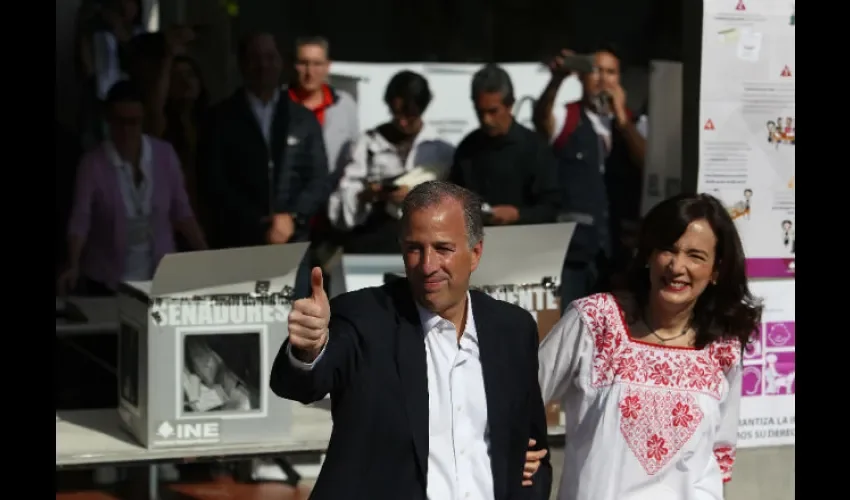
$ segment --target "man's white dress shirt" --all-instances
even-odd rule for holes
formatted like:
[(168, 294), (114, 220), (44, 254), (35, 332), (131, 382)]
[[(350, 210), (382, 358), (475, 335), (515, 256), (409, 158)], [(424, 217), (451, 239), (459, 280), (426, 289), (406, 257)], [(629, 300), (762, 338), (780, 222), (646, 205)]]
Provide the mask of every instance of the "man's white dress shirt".
[(139, 167), (143, 178), (139, 184), (135, 182), (133, 165), (122, 158), (111, 141), (106, 141), (105, 146), (106, 155), (111, 164), (115, 166), (118, 171), (119, 187), (126, 212), (127, 244), (123, 279), (130, 281), (146, 281), (151, 279), (154, 271), (152, 248), (152, 229), (150, 225), (152, 193), (153, 189), (152, 164), (152, 147), (148, 138), (143, 135)]
[[(427, 499), (432, 500), (493, 500), (494, 493), (489, 451), (490, 444), (486, 396), (478, 340), (470, 298), (467, 294), (467, 318), (463, 334), (458, 341), (457, 331), (452, 323), (417, 305), (425, 341), (429, 402), (429, 447), (427, 477)], [(324, 353), (324, 349), (313, 363), (305, 363), (294, 357), (289, 346), (288, 351), (289, 360), (294, 366), (307, 370), (312, 369)]]

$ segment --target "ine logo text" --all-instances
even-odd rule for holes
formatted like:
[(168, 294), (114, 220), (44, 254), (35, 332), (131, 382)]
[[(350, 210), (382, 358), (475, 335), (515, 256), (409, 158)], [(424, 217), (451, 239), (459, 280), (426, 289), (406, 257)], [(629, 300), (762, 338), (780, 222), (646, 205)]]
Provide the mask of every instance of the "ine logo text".
[(220, 427), (218, 422), (172, 423), (165, 421), (157, 428), (156, 432), (157, 444), (182, 444), (193, 443), (197, 444), (210, 443), (216, 443), (220, 441)]

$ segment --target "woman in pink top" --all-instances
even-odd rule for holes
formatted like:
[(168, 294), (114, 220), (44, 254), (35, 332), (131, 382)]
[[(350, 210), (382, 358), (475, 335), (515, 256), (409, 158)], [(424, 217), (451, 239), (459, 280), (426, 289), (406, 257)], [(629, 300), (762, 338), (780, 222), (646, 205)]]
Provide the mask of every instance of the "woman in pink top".
[(205, 249), (206, 243), (189, 204), (179, 161), (171, 145), (142, 133), (144, 115), (141, 94), (128, 80), (114, 84), (107, 97), (107, 115), (109, 127), (109, 139), (84, 156), (78, 169), (72, 211), (69, 223), (69, 261), (67, 269), (60, 278), (59, 288), (61, 293), (71, 291), (82, 276), (90, 287), (102, 292), (114, 291), (122, 280), (151, 280), (159, 260), (165, 255), (175, 251), (174, 231), (183, 235), (192, 249)]
[(600, 293), (571, 302), (562, 318), (539, 346), (539, 377), (544, 401), (560, 400), (565, 411), (567, 440), (559, 500), (723, 500), (723, 482), (730, 480), (735, 454), (741, 386), (741, 351), (760, 322), (762, 307), (748, 291), (743, 247), (733, 222), (720, 201), (708, 195), (680, 195), (658, 204), (646, 217), (641, 230), (629, 298)]

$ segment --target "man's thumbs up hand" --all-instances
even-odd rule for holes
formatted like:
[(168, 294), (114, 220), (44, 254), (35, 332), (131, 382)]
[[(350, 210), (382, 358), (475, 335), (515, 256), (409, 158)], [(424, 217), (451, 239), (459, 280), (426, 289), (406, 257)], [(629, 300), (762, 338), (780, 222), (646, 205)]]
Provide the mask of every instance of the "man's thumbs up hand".
[(328, 299), (323, 286), (323, 276), (321, 268), (317, 267), (314, 267), (311, 272), (311, 279), (312, 291), (311, 298), (317, 301), (323, 301), (328, 304)]
[(324, 290), (322, 272), (318, 266), (312, 269), (311, 278), (312, 292), (310, 297), (295, 301), (289, 316), (288, 328), (289, 334), (289, 341), (297, 358), (305, 362), (312, 362), (319, 354), (327, 341), (330, 312), (329, 300)]

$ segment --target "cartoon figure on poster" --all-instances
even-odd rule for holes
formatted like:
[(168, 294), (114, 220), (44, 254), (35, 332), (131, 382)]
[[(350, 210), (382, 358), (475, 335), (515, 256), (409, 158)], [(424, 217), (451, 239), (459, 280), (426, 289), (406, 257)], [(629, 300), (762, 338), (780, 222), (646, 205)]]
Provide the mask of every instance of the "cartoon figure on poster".
[(727, 207), (730, 217), (734, 220), (742, 219), (748, 220), (750, 219), (751, 203), (753, 192), (749, 187), (743, 190), (743, 199), (732, 204)]
[(768, 133), (767, 141), (778, 149), (782, 145), (795, 145), (795, 134), (796, 128), (793, 117), (785, 117), (787, 118), (778, 117), (776, 121), (770, 120), (766, 122), (766, 125)]
[(260, 337), (259, 333), (246, 333), (242, 334), (214, 334), (200, 335), (196, 334), (184, 335), (184, 363), (181, 379), (184, 399), (183, 413), (220, 412), (248, 412), (260, 409), (259, 387), (260, 377), (259, 373)]
[(791, 254), (795, 254), (796, 246), (795, 228), (793, 226), (793, 222), (790, 220), (782, 220), (782, 239), (783, 245)]
[(785, 394), (787, 395), (794, 394), (795, 370), (793, 367), (793, 362), (787, 363), (783, 363), (783, 365), (790, 365), (790, 369), (786, 372), (780, 371), (779, 366), (779, 356), (786, 353), (769, 353), (765, 358), (765, 364), (763, 373), (764, 383), (764, 393), (768, 395), (774, 395)]
[(762, 381), (763, 375), (761, 366), (749, 365), (751, 366), (745, 366), (742, 373), (742, 396), (760, 396), (762, 392)]

